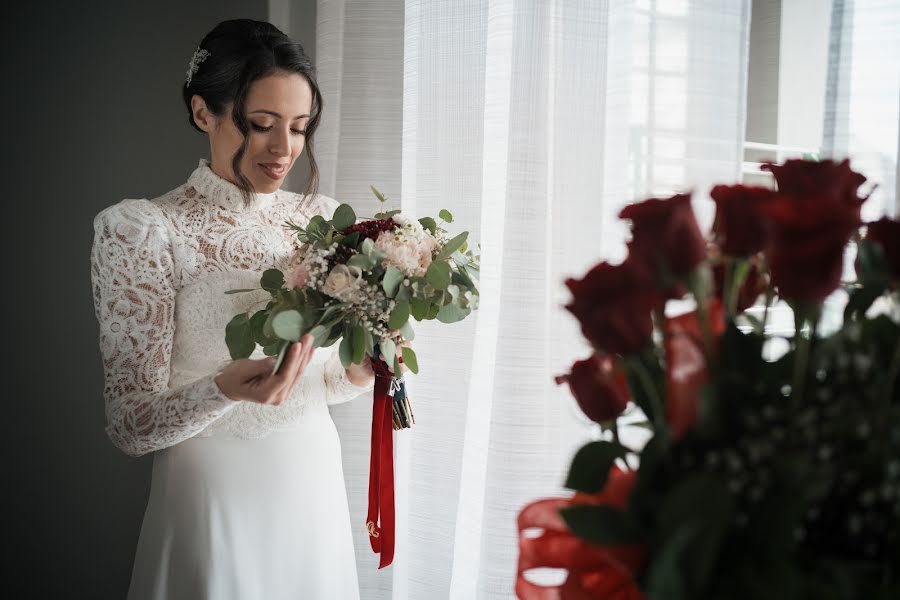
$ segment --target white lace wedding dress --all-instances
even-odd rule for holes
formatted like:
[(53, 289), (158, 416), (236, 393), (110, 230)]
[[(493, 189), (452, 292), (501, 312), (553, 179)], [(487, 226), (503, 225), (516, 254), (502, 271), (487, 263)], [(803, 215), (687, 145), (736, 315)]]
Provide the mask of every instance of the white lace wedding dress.
[[(213, 173), (204, 159), (185, 184), (153, 200), (127, 198), (96, 215), (91, 274), (105, 378), (106, 430), (114, 444), (133, 457), (154, 452), (151, 491), (139, 539), (128, 598), (135, 599), (266, 599), (357, 600), (359, 595), (339, 439), (327, 405), (345, 402), (372, 389), (351, 384), (338, 358), (335, 346), (318, 350), (286, 402), (278, 407), (228, 399), (213, 380), (230, 359), (224, 339), (225, 324), (238, 312), (263, 308), (268, 292), (225, 295), (225, 290), (258, 287), (261, 273), (272, 265), (286, 270), (293, 234), (282, 226), (287, 219), (303, 225), (316, 213), (330, 218), (337, 203), (326, 196), (307, 197), (283, 191), (255, 195), (251, 206), (246, 206), (237, 187)], [(264, 357), (259, 347), (253, 358)]]

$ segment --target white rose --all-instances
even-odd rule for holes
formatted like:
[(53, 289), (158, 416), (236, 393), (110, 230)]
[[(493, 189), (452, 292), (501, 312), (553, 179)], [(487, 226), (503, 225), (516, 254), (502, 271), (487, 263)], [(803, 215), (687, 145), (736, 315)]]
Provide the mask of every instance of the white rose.
[(349, 301), (359, 282), (362, 278), (362, 270), (358, 267), (339, 264), (334, 267), (327, 277), (323, 290), (328, 295), (344, 302)]
[(408, 224), (410, 220), (407, 216), (402, 213), (398, 213), (390, 218), (398, 225), (402, 227)]

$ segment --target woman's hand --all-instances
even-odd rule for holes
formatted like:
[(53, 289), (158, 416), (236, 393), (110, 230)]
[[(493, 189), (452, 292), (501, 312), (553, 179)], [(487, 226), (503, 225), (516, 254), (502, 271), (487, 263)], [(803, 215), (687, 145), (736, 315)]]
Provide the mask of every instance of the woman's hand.
[(291, 345), (277, 374), (272, 374), (277, 357), (261, 359), (240, 359), (232, 362), (215, 378), (215, 382), (225, 396), (233, 399), (272, 405), (281, 405), (287, 398), (290, 392), (310, 361), (315, 350), (312, 345), (313, 337), (307, 334), (300, 341)]

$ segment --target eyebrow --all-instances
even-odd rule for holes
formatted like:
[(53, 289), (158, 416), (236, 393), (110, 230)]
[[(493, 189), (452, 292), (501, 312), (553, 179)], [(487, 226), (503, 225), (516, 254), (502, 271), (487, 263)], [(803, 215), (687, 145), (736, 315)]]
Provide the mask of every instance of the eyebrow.
[[(253, 111), (248, 114), (264, 113), (274, 116), (278, 118), (283, 118), (281, 114), (270, 110), (261, 109), (259, 110)], [(293, 120), (304, 118), (311, 116), (308, 114), (302, 114), (302, 115), (295, 116)]]

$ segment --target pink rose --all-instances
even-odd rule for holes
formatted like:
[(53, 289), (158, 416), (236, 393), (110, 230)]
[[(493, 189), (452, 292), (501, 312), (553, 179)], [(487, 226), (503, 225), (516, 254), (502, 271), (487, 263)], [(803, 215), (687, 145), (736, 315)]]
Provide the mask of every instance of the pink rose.
[(295, 267), (288, 277), (288, 287), (294, 289), (301, 289), (305, 287), (308, 280), (309, 274), (303, 263)]

